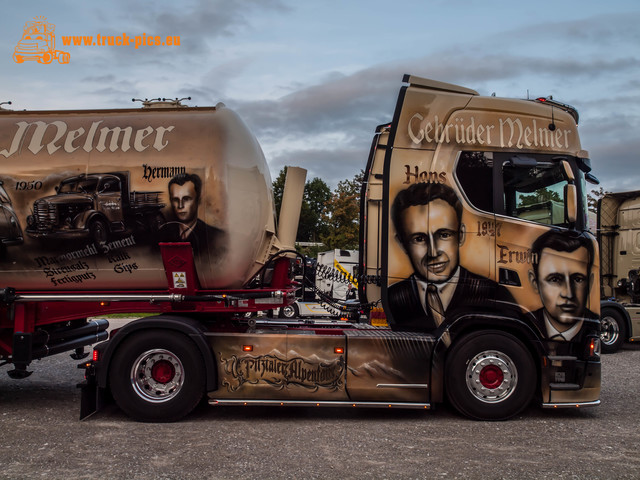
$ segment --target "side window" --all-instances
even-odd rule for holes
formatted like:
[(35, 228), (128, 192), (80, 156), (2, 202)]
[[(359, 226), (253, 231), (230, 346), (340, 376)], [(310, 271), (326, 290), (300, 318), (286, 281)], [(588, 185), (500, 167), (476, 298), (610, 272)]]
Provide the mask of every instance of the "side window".
[(467, 199), (471, 205), (480, 210), (493, 213), (493, 154), (490, 152), (461, 152), (456, 169), (456, 175), (459, 183)]
[(103, 193), (116, 193), (120, 192), (120, 182), (118, 178), (108, 177), (110, 178), (103, 179), (101, 187), (99, 191)]
[(509, 216), (551, 225), (565, 226), (565, 217), (564, 192), (568, 182), (565, 177), (561, 162), (539, 162), (531, 166), (514, 165), (508, 161), (503, 164), (504, 206), (504, 213)]

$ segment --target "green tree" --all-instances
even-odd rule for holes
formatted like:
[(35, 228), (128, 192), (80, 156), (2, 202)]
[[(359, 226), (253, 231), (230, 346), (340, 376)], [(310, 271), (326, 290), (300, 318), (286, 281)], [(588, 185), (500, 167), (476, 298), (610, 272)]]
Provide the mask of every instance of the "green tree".
[(598, 202), (605, 194), (612, 193), (602, 189), (604, 188), (600, 186), (598, 190), (593, 190), (587, 193), (587, 197), (588, 211), (595, 213), (597, 213), (597, 208)]
[(531, 194), (527, 195), (523, 195), (519, 197), (518, 202), (519, 206), (526, 206), (535, 204), (545, 202), (550, 200), (562, 203), (563, 200), (558, 193), (547, 188), (542, 188)]
[(328, 185), (322, 180), (316, 177), (309, 181), (305, 184), (304, 195), (297, 237), (298, 241), (317, 242), (323, 236), (327, 234), (328, 228), (324, 222), (322, 216), (325, 206), (331, 198), (331, 191)]
[(329, 231), (323, 236), (321, 236), (321, 241), (330, 249), (357, 249), (359, 246), (359, 225), (360, 203), (360, 194), (362, 183), (364, 179), (364, 171), (362, 170), (351, 180), (344, 180), (339, 183), (330, 200), (326, 203), (326, 207), (323, 215), (324, 221), (327, 225)]
[[(326, 234), (328, 230), (326, 225), (323, 220), (322, 214), (326, 203), (331, 199), (331, 191), (328, 185), (322, 180), (316, 177), (306, 182), (304, 192), (299, 224), (296, 239), (297, 241), (312, 242), (320, 241), (320, 237)], [(276, 211), (279, 216), (286, 177), (286, 173), (287, 167), (284, 167), (272, 184)]]

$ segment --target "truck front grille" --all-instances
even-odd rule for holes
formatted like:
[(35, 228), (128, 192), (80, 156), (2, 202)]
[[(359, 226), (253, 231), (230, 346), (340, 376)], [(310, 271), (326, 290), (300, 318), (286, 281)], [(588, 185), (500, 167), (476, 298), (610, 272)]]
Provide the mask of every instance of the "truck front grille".
[(39, 230), (48, 230), (55, 225), (57, 225), (58, 221), (57, 209), (56, 205), (50, 204), (46, 202), (36, 202), (34, 206), (34, 213), (36, 228)]

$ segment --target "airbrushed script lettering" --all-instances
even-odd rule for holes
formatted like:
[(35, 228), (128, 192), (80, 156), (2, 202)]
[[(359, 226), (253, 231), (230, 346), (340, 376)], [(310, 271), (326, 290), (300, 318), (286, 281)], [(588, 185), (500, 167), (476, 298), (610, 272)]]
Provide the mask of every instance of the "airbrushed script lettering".
[[(102, 120), (92, 122), (88, 129), (81, 127), (70, 131), (65, 121), (53, 121), (48, 123), (41, 121), (29, 122), (23, 121), (15, 123), (17, 127), (9, 148), (0, 149), (0, 155), (7, 158), (22, 150), (23, 145), (27, 145), (27, 149), (35, 155), (43, 149), (50, 155), (61, 149), (67, 153), (72, 153), (80, 148), (88, 153), (95, 149), (99, 152), (107, 150), (114, 152), (118, 150), (127, 153), (132, 147), (134, 151), (141, 152), (150, 147), (158, 151), (162, 150), (170, 143), (164, 136), (173, 130), (174, 126), (160, 126), (156, 127), (148, 126), (136, 129), (130, 126), (124, 127), (100, 127)], [(44, 138), (49, 128), (53, 135), (53, 139), (45, 143)]]
[(345, 365), (343, 357), (328, 362), (318, 361), (298, 357), (287, 360), (282, 359), (275, 355), (269, 355), (238, 357), (234, 355), (228, 359), (221, 358), (221, 362), (224, 366), (225, 372), (232, 377), (222, 382), (229, 391), (235, 391), (246, 383), (253, 384), (266, 383), (280, 389), (295, 385), (314, 390), (321, 387), (333, 390), (341, 389)]
[(533, 147), (552, 148), (569, 148), (570, 136), (573, 130), (558, 128), (552, 131), (546, 126), (540, 126), (535, 119), (526, 119), (506, 117), (498, 119), (498, 124), (482, 124), (473, 117), (467, 120), (457, 117), (450, 123), (441, 123), (437, 115), (430, 121), (423, 123), (425, 118), (421, 113), (415, 113), (408, 122), (408, 134), (412, 142), (417, 145), (424, 143), (449, 144), (450, 143), (475, 145), (498, 146), (502, 148), (515, 148), (520, 149)]

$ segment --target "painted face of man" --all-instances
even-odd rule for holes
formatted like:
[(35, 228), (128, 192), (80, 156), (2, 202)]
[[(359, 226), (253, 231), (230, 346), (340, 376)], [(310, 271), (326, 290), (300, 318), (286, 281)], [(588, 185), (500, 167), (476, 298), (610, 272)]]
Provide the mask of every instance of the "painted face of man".
[(186, 224), (190, 224), (196, 221), (198, 205), (196, 191), (193, 182), (187, 180), (183, 185), (173, 184), (170, 187), (170, 198), (174, 213), (178, 219), (180, 221)]
[(590, 276), (587, 270), (589, 255), (586, 247), (581, 247), (572, 252), (561, 252), (546, 248), (541, 251), (539, 260), (537, 280), (534, 280), (534, 286), (540, 295), (544, 307), (559, 331), (565, 330), (576, 322), (583, 316), (589, 291)]
[(430, 282), (437, 283), (443, 283), (450, 279), (457, 269), (459, 262), (459, 247), (464, 243), (464, 226), (459, 224), (455, 209), (448, 203), (441, 199), (436, 199), (425, 205), (409, 206), (402, 215), (402, 226), (404, 233), (404, 247), (409, 257), (417, 275)]

